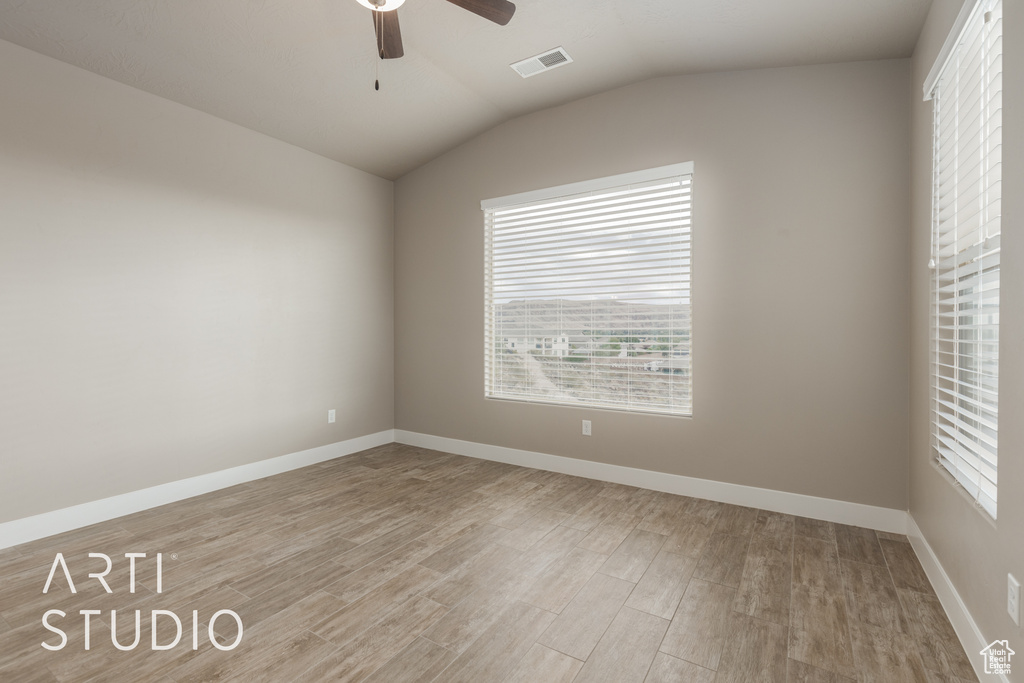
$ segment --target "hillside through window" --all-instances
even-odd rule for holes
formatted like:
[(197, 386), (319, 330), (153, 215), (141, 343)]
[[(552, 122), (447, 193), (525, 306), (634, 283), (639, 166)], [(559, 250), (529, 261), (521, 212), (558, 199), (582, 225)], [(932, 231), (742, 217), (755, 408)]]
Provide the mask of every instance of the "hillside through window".
[(692, 162), (486, 201), (482, 203), (485, 215), (485, 396), (493, 398), (692, 416), (691, 247)]

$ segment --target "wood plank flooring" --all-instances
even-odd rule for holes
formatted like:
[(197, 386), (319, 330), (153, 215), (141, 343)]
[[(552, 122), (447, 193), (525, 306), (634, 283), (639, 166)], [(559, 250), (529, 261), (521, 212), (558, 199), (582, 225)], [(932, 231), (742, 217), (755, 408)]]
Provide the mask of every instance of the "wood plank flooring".
[[(696, 681), (700, 683), (832, 681), (974, 681), (972, 668), (906, 538), (891, 534), (523, 468), (394, 444), (0, 551), (0, 681), (328, 681), (524, 683)], [(41, 592), (58, 552), (66, 561), (76, 589), (73, 593), (58, 566), (49, 593)], [(68, 637), (64, 649), (49, 652), (62, 638), (41, 624), (47, 610), (61, 610), (49, 620)], [(103, 573), (106, 561), (89, 553), (110, 555), (109, 594), (92, 574)], [(219, 610), (233, 610), (243, 623), (240, 645), (223, 651), (240, 636), (235, 619)], [(125, 553), (137, 553), (134, 590)], [(83, 610), (92, 610), (87, 651)], [(175, 617), (182, 622), (180, 642), (166, 650), (176, 635)]]

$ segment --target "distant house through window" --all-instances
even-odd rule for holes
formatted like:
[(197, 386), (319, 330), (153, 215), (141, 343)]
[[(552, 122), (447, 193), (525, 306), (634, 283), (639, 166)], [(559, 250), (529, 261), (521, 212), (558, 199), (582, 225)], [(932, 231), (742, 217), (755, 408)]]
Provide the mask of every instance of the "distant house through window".
[(485, 397), (492, 398), (692, 416), (691, 275), (691, 218), (693, 163), (686, 163), (537, 191), (482, 202), (485, 219)]

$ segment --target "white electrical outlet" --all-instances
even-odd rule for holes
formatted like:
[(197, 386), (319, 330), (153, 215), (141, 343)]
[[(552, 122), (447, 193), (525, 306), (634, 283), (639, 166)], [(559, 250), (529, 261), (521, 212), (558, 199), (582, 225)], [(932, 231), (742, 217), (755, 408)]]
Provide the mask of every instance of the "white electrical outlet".
[(328, 423), (335, 423), (336, 417), (336, 410), (332, 409), (328, 411)]
[(1020, 583), (1012, 574), (1008, 574), (1008, 589), (1007, 608), (1008, 612), (1015, 624), (1020, 625)]
[(582, 434), (586, 436), (592, 436), (591, 422), (590, 420), (582, 420)]

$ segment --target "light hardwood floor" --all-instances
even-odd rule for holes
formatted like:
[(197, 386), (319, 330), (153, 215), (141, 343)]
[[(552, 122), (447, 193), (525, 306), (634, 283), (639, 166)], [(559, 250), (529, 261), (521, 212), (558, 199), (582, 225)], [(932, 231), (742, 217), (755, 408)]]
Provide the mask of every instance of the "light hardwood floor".
[[(967, 658), (909, 544), (901, 536), (396, 445), (391, 445), (0, 551), (0, 681), (366, 681), (567, 682), (935, 681), (976, 680)], [(217, 650), (209, 641), (208, 622), (218, 609), (236, 611), (245, 627), (240, 645), (232, 651)], [(167, 651), (152, 651), (151, 610), (171, 610), (183, 623), (181, 643)], [(62, 640), (41, 625), (46, 610), (62, 610), (50, 622), (68, 634), (67, 646), (53, 653), (40, 645)], [(48, 594), (41, 592), (58, 552), (65, 558), (78, 593), (71, 593), (59, 567)], [(127, 647), (135, 638), (135, 610), (142, 612), (139, 647), (123, 652), (111, 643), (111, 609), (115, 611), (118, 642)], [(231, 644), (237, 636), (234, 620), (223, 615), (215, 621), (218, 642)], [(103, 572), (105, 561), (88, 553), (107, 553), (113, 560), (109, 595), (91, 573)], [(172, 617), (158, 614), (158, 644), (169, 644), (176, 635)], [(136, 593), (130, 593), (127, 553), (147, 553), (136, 562)], [(85, 651), (82, 610), (101, 610), (91, 618), (90, 649)], [(199, 612), (198, 649), (193, 651), (192, 611)], [(157, 593), (156, 553), (162, 553), (162, 592)]]

